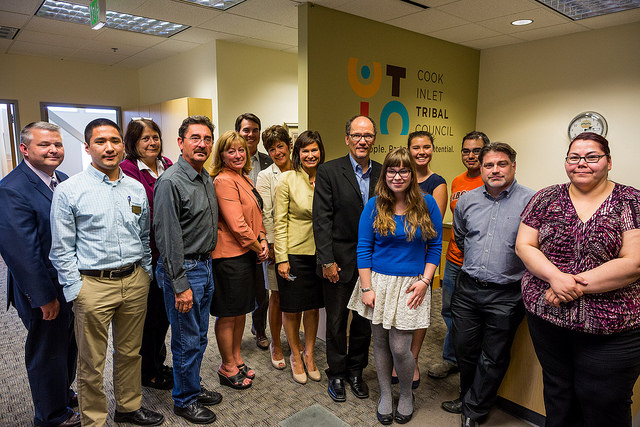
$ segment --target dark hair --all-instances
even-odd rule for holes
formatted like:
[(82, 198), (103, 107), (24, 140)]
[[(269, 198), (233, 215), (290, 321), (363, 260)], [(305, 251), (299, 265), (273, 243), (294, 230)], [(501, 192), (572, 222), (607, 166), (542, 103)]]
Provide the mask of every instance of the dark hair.
[(90, 140), (93, 133), (94, 128), (104, 126), (109, 126), (115, 128), (118, 132), (121, 138), (123, 136), (121, 128), (117, 124), (111, 120), (106, 118), (97, 118), (88, 123), (85, 128), (84, 133), (85, 142), (88, 146), (90, 144)]
[(261, 122), (260, 120), (255, 114), (251, 113), (243, 113), (237, 117), (235, 124), (235, 128), (236, 132), (240, 132), (242, 120), (246, 120), (255, 122), (258, 126), (258, 130), (262, 129), (261, 128)]
[(486, 154), (491, 151), (496, 152), (501, 152), (507, 154), (509, 158), (512, 163), (516, 161), (516, 152), (509, 144), (500, 142), (492, 142), (487, 145), (483, 146), (478, 158), (481, 165), (483, 163), (483, 159)]
[(158, 154), (158, 159), (162, 160), (162, 136), (160, 128), (153, 120), (147, 119), (137, 119), (129, 122), (124, 137), (124, 142), (126, 158), (132, 161), (140, 160), (140, 156), (137, 149), (137, 145), (146, 127), (157, 133), (160, 138), (160, 151)]
[(213, 139), (213, 135), (215, 127), (214, 125), (208, 117), (203, 115), (194, 115), (190, 116), (183, 120), (178, 130), (178, 135), (180, 138), (184, 138), (189, 126), (193, 124), (199, 124), (207, 126), (211, 132), (211, 134)]
[(351, 131), (351, 125), (354, 120), (358, 118), (363, 117), (367, 119), (372, 123), (373, 127), (374, 135), (377, 135), (377, 129), (375, 121), (370, 117), (366, 115), (356, 115), (349, 119), (346, 124), (345, 129), (346, 135), (349, 135)]
[(610, 152), (609, 143), (607, 139), (600, 135), (592, 132), (582, 132), (573, 139), (570, 143), (568, 148), (567, 153), (568, 154), (570, 150), (573, 143), (578, 140), (591, 140), (599, 144), (606, 155), (610, 158)]
[(60, 127), (52, 123), (47, 122), (43, 121), (39, 121), (35, 122), (32, 122), (27, 125), (21, 130), (20, 135), (20, 143), (28, 147), (30, 143), (33, 138), (33, 130), (37, 129), (60, 133)]
[(274, 145), (279, 141), (283, 142), (288, 145), (290, 150), (292, 146), (292, 139), (287, 130), (283, 126), (277, 125), (273, 125), (266, 129), (262, 134), (262, 140), (264, 147), (267, 151)]
[(426, 131), (415, 131), (411, 133), (410, 133), (408, 137), (407, 144), (407, 148), (410, 148), (412, 140), (415, 138), (428, 138), (433, 146), (434, 144), (434, 138), (432, 134), (430, 132)]
[(319, 164), (323, 163), (325, 159), (325, 151), (320, 134), (316, 131), (306, 130), (299, 135), (294, 144), (292, 158), (292, 164), (294, 169), (298, 171), (302, 170), (302, 165), (301, 161), (300, 154), (301, 149), (306, 147), (314, 142), (317, 143), (320, 151), (320, 155)]
[(464, 142), (467, 140), (476, 140), (481, 139), (483, 143), (484, 146), (490, 144), (490, 141), (486, 134), (482, 132), (478, 131), (474, 131), (467, 133), (462, 139), (462, 146), (464, 146)]

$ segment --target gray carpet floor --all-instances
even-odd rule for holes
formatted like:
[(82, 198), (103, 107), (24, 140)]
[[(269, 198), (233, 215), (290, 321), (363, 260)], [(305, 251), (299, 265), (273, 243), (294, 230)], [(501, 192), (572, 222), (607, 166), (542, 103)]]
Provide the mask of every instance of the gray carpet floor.
[[(212, 325), (209, 334), (209, 344), (204, 356), (201, 373), (203, 384), (209, 388), (221, 392), (223, 396), (222, 403), (212, 407), (218, 418), (215, 425), (226, 426), (237, 426), (316, 425), (313, 421), (306, 423), (294, 417), (298, 412), (315, 405), (319, 405), (350, 426), (369, 426), (378, 425), (375, 414), (379, 393), (372, 352), (369, 366), (363, 374), (371, 390), (370, 397), (361, 401), (348, 392), (346, 403), (334, 403), (327, 394), (327, 379), (324, 374), (321, 382), (308, 382), (305, 386), (293, 382), (288, 360), (285, 371), (272, 368), (268, 351), (258, 350), (250, 330), (249, 316), (242, 345), (244, 361), (257, 372), (257, 377), (250, 389), (242, 391), (233, 390), (219, 385), (216, 373), (220, 360)], [(0, 426), (32, 426), (33, 408), (24, 363), (24, 345), (26, 331), (13, 307), (6, 311), (6, 266), (0, 257), (0, 303), (3, 307), (0, 316), (0, 340), (2, 347), (0, 354)], [(432, 380), (426, 376), (427, 367), (440, 360), (445, 327), (438, 310), (441, 302), (439, 289), (433, 292), (432, 326), (428, 330), (419, 361), (419, 367), (423, 373), (421, 386), (415, 392), (415, 416), (408, 426), (460, 426), (460, 417), (440, 410), (440, 402), (455, 398), (458, 390), (458, 374), (443, 380)], [(173, 414), (170, 391), (165, 391), (143, 388), (143, 406), (165, 414), (165, 426), (186, 426), (191, 424)], [(486, 424), (494, 426), (525, 426), (529, 424), (494, 408)], [(105, 389), (111, 414), (107, 424), (114, 425), (112, 418), (115, 405), (113, 395), (111, 358), (107, 357), (105, 372)], [(321, 370), (326, 369), (325, 343), (318, 339), (316, 347), (316, 362)], [(282, 337), (285, 355), (290, 354), (283, 333)], [(309, 413), (318, 413), (316, 406)]]

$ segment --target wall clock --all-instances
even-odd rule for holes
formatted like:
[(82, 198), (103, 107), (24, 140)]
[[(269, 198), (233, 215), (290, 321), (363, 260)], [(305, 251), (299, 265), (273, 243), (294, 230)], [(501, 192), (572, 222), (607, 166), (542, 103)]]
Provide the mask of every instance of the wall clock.
[(591, 111), (586, 111), (575, 116), (570, 122), (568, 128), (568, 135), (571, 141), (578, 135), (583, 132), (592, 132), (600, 135), (606, 137), (608, 126), (604, 117), (599, 113)]

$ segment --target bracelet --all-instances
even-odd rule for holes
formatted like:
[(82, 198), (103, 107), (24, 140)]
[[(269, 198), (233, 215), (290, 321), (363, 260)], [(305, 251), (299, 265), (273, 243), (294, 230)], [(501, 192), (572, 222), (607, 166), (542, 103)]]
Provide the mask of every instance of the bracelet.
[(336, 262), (332, 262), (330, 263), (326, 263), (322, 264), (322, 268), (323, 268), (327, 269), (332, 267), (335, 263)]
[(372, 288), (370, 287), (366, 287), (368, 288), (361, 288), (361, 292), (363, 293), (367, 292), (372, 291)]
[(424, 282), (427, 286), (430, 286), (431, 284), (431, 280), (429, 279), (425, 279), (423, 275), (421, 273), (419, 276), (419, 280)]

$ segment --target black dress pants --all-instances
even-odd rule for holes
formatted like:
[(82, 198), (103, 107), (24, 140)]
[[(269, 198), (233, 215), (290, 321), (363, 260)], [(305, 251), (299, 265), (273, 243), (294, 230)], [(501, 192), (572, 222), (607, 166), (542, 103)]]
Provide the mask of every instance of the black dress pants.
[[(347, 305), (352, 293), (358, 277), (357, 270), (353, 278), (347, 283), (333, 283), (323, 278), (323, 291), (326, 313), (326, 350), (328, 367), (326, 373), (329, 378), (343, 378), (362, 375), (362, 371), (368, 364), (369, 347), (371, 340), (371, 328), (369, 320), (348, 309)], [(350, 326), (348, 344), (347, 340), (347, 327), (349, 312), (354, 313)]]
[(157, 284), (155, 277), (150, 281), (147, 303), (147, 310), (144, 324), (142, 341), (140, 350), (141, 360), (141, 376), (144, 381), (148, 381), (161, 375), (164, 362), (166, 358), (166, 349), (165, 340), (169, 326), (169, 322), (165, 308), (163, 290)]
[(608, 426), (624, 427), (632, 425), (631, 400), (634, 385), (640, 373), (640, 329), (605, 335), (597, 335), (573, 331), (550, 323), (535, 315), (527, 313), (528, 324), (535, 350), (543, 370), (544, 397), (547, 427)]
[(519, 282), (503, 285), (477, 282), (462, 271), (458, 276), (451, 303), (453, 323), (453, 341), (460, 372), (460, 383), (463, 414), (475, 420), (486, 416), (495, 402), (498, 389), (508, 368), (510, 360), (510, 351), (515, 333), (524, 316), (524, 310)]
[(23, 323), (28, 331), (25, 346), (25, 363), (35, 411), (34, 424), (42, 427), (57, 425), (67, 420), (74, 413), (68, 406), (74, 392), (69, 388), (75, 378), (77, 362), (77, 349), (74, 331), (74, 316), (70, 303), (61, 303), (59, 313), (55, 320), (31, 319), (23, 319)]
[(258, 334), (265, 334), (268, 308), (269, 296), (268, 292), (265, 286), (265, 279), (264, 275), (263, 264), (261, 263), (256, 264), (255, 297), (256, 305), (255, 303), (255, 308), (252, 313), (252, 324)]

